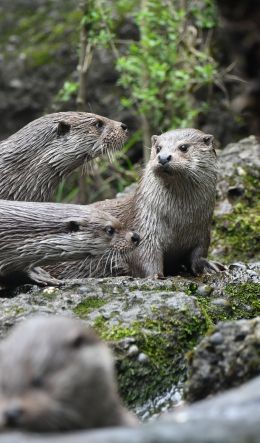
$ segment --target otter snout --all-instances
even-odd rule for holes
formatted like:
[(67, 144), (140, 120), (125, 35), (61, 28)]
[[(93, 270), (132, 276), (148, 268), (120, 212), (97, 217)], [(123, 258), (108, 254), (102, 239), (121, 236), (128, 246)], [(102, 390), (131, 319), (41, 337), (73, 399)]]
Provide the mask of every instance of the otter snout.
[(138, 234), (134, 232), (131, 237), (131, 241), (137, 246), (138, 246), (140, 242), (140, 238), (139, 234)]
[(21, 406), (17, 405), (9, 405), (3, 412), (3, 416), (4, 426), (7, 427), (14, 427), (18, 426), (21, 418), (23, 414), (23, 410)]
[(171, 161), (172, 157), (172, 155), (168, 154), (159, 154), (158, 157), (158, 161), (161, 165), (165, 165)]

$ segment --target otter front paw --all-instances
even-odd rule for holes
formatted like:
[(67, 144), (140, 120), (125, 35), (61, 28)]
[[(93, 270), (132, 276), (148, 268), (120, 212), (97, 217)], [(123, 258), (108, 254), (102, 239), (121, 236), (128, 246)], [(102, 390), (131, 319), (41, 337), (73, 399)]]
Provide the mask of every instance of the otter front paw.
[(149, 278), (158, 280), (162, 280), (166, 278), (162, 273), (159, 273), (152, 275), (147, 278)]
[(211, 273), (209, 274), (216, 273), (222, 271), (226, 269), (222, 264), (215, 262), (208, 261), (208, 260), (202, 257), (201, 257), (197, 259), (191, 264), (191, 269), (192, 273), (196, 276), (201, 275), (207, 273)]
[(30, 281), (32, 284), (36, 284), (40, 286), (61, 286), (64, 282), (53, 277), (47, 272), (43, 269), (39, 267), (31, 268), (28, 272), (28, 277)]

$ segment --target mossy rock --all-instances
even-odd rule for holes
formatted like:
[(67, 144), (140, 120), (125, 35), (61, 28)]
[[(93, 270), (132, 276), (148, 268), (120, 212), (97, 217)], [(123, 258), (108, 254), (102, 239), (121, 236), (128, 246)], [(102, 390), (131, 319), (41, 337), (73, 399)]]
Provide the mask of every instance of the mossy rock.
[(235, 260), (243, 261), (254, 260), (258, 260), (260, 256), (260, 205), (259, 201), (260, 189), (260, 145), (255, 137), (253, 136), (236, 143), (228, 145), (219, 155), (220, 170), (218, 188), (218, 197), (213, 225), (211, 249), (213, 258), (217, 256), (222, 262), (229, 263)]

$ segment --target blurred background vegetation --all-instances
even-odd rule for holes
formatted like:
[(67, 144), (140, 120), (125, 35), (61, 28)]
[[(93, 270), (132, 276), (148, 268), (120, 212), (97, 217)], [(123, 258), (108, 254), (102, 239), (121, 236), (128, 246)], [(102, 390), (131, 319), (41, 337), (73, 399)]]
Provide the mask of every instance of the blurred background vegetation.
[(214, 0), (12, 0), (0, 0), (0, 114), (1, 118), (0, 139), (4, 139), (32, 120), (46, 113), (78, 109), (103, 115), (126, 123), (130, 130), (130, 137), (122, 152), (118, 153), (113, 164), (105, 159), (97, 160), (91, 167), (91, 174), (83, 178), (79, 170), (61, 185), (56, 196), (57, 201), (86, 203), (111, 197), (136, 180), (143, 164), (149, 156), (150, 140), (152, 134), (160, 133), (171, 128), (193, 126), (215, 135), (221, 146), (250, 132), (246, 114), (236, 114), (231, 105), (234, 99), (239, 96), (244, 84), (233, 56), (227, 50), (223, 32), (219, 26), (219, 14)]

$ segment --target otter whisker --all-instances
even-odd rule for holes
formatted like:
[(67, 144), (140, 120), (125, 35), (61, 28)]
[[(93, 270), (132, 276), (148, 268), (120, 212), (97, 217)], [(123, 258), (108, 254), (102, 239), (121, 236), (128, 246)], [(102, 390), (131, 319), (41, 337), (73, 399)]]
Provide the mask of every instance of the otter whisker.
[(108, 255), (107, 256), (107, 260), (106, 258), (104, 269), (104, 273), (106, 273), (106, 269), (109, 259), (111, 255), (112, 251), (109, 251)]
[(113, 274), (113, 264), (114, 256), (116, 252), (114, 249), (112, 255), (110, 262), (110, 271), (111, 277)]

